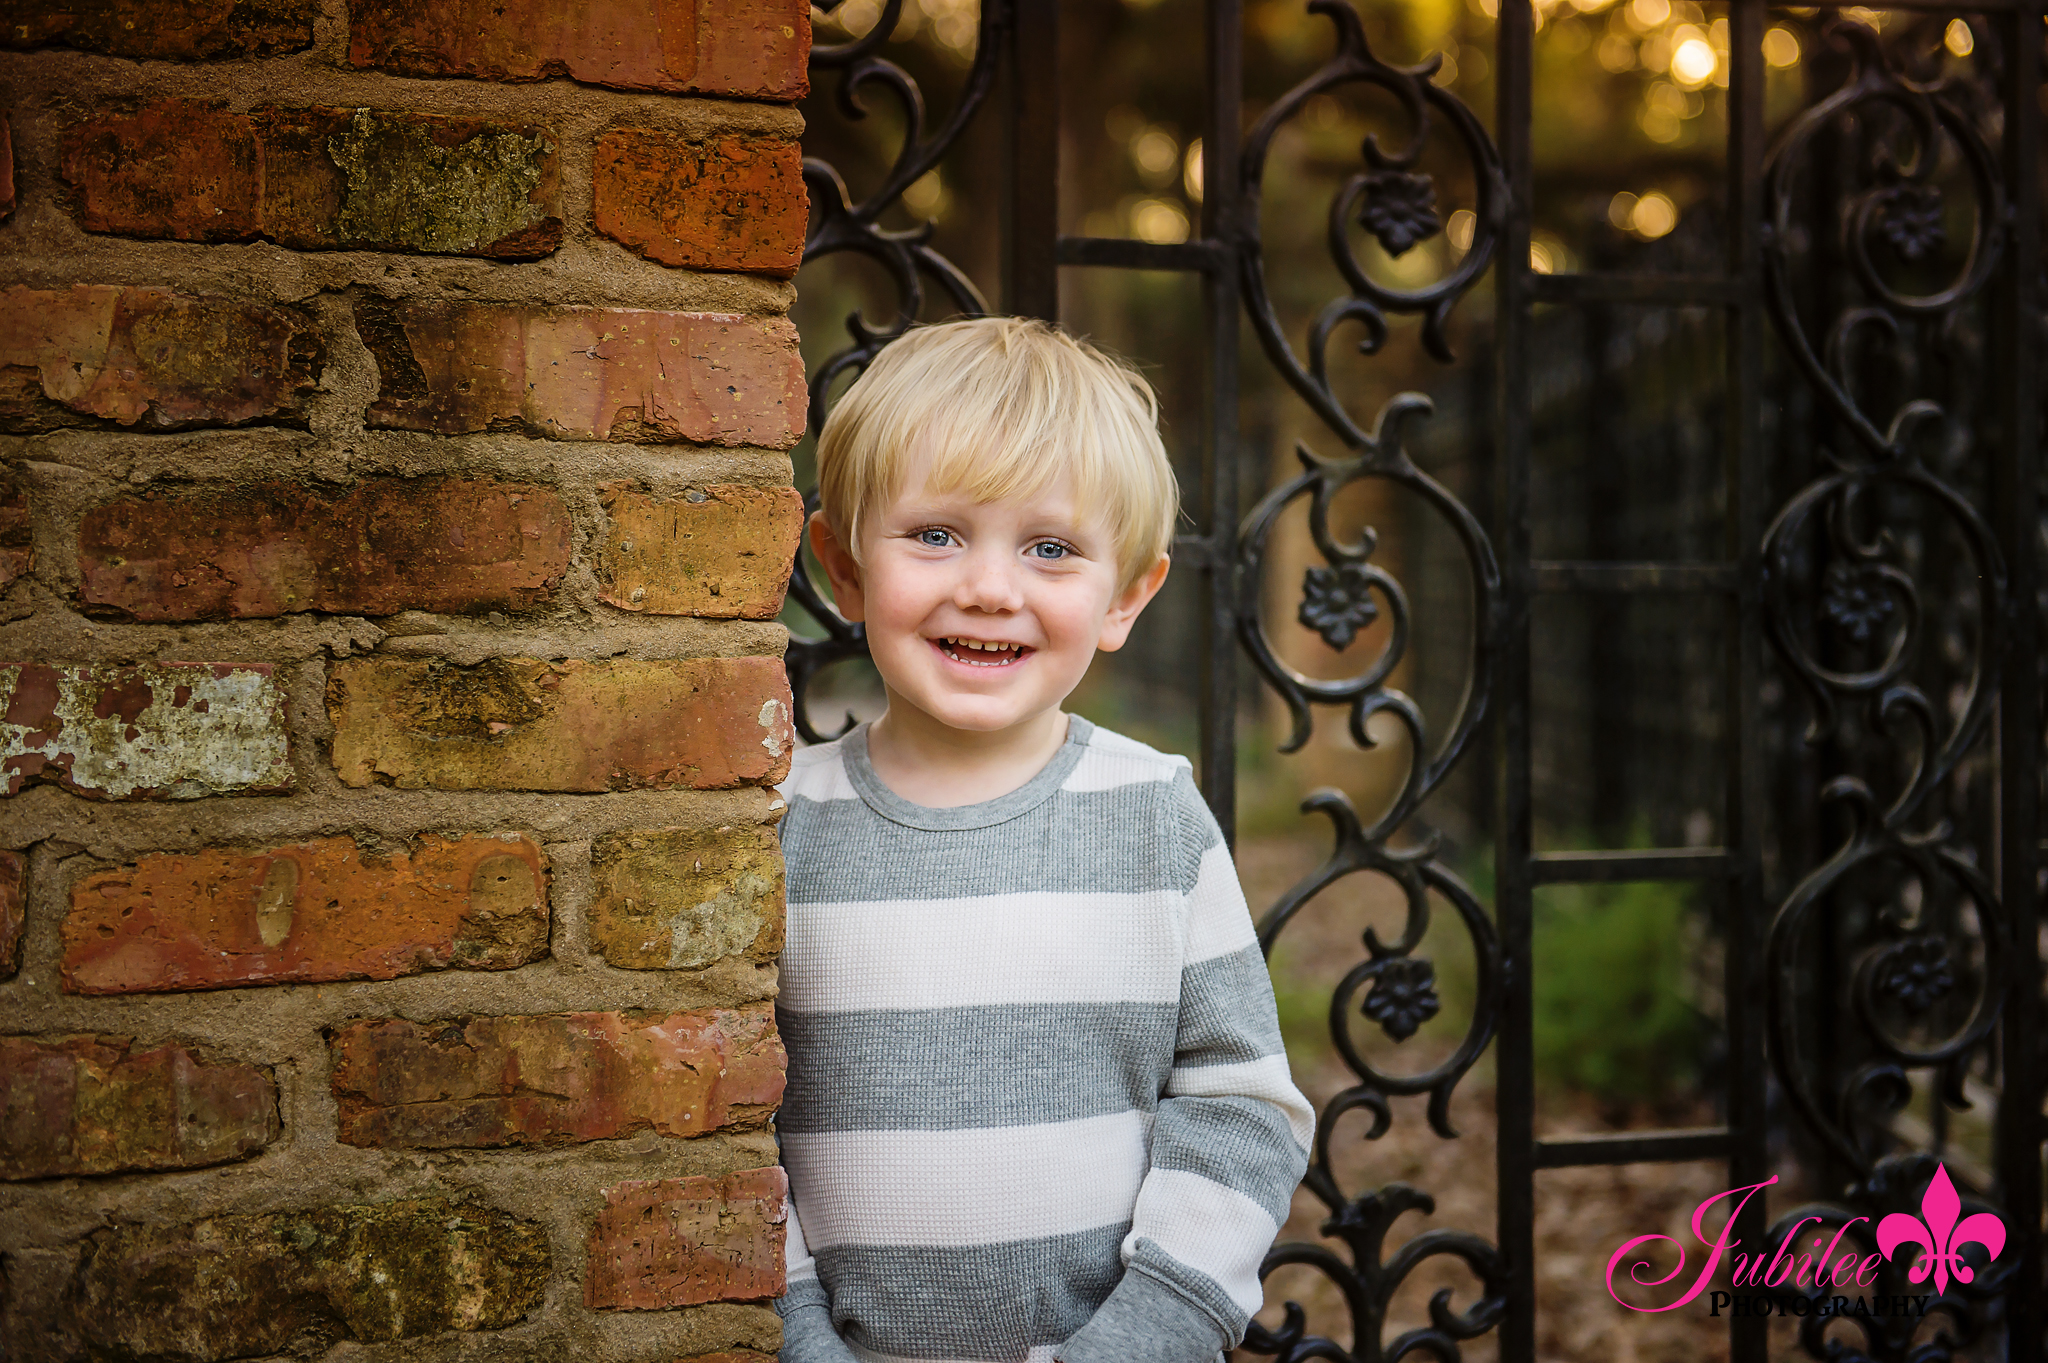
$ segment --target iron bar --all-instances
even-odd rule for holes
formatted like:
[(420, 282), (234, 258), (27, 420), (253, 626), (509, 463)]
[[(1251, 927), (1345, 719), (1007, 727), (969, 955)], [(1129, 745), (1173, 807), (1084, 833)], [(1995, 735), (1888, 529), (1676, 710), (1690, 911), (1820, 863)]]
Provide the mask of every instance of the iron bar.
[(1064, 236), (1057, 242), (1057, 263), (1062, 266), (1099, 267), (1208, 273), (1235, 268), (1236, 257), (1228, 242), (1219, 240), (1194, 240), (1178, 243), (1156, 243), (1136, 239)]
[(1531, 591), (1546, 594), (1573, 592), (1631, 593), (1654, 592), (1677, 593), (1734, 593), (1740, 586), (1740, 566), (1736, 563), (1596, 562), (1584, 561), (1536, 561), (1531, 564)]
[(1058, 0), (1009, 0), (1015, 6), (1008, 72), (1008, 171), (1003, 228), (1003, 294), (1006, 311), (1057, 322), (1059, 297), (1056, 255), (1059, 232), (1059, 103)]
[(1734, 1148), (1734, 1133), (1725, 1126), (1659, 1131), (1608, 1133), (1543, 1139), (1535, 1142), (1534, 1165), (1539, 1169), (1687, 1161), (1728, 1158)]
[[(1242, 0), (1205, 0), (1205, 77), (1208, 93), (1203, 131), (1203, 196), (1197, 252), (1203, 257), (1202, 301), (1207, 342), (1201, 445), (1201, 528), (1214, 546), (1229, 544), (1239, 516), (1239, 282), (1245, 245), (1234, 210), (1241, 192), (1240, 135), (1242, 124)], [(1238, 680), (1237, 636), (1238, 568), (1234, 554), (1211, 553), (1203, 573), (1200, 690), (1200, 779), (1202, 791), (1230, 844), (1235, 847)]]
[(1530, 861), (1531, 884), (1608, 883), (1655, 881), (1693, 881), (1723, 879), (1732, 873), (1733, 859), (1728, 851), (1718, 847), (1631, 851), (1604, 850), (1537, 853)]
[[(1768, 16), (1765, 0), (1732, 0), (1730, 11), (1727, 270), (1737, 289), (1726, 310), (1727, 431), (1724, 448), (1725, 548), (1736, 575), (1725, 692), (1732, 723), (1724, 742), (1728, 769), (1723, 819), (1729, 877), (1721, 905), (1724, 943), (1723, 1015), (1729, 1061), (1725, 1099), (1730, 1187), (1749, 1186), (1769, 1176), (1769, 1124), (1764, 1017), (1765, 973), (1760, 967), (1767, 915), (1762, 856), (1768, 797), (1762, 707), (1763, 664), (1762, 555), (1766, 497), (1762, 423), (1763, 357), (1765, 334), (1762, 255), (1765, 72), (1762, 48)], [(1764, 1363), (1768, 1353), (1767, 1320), (1746, 1316), (1730, 1320), (1731, 1363)], [(1760, 1196), (1740, 1206), (1731, 1233), (1752, 1245), (1761, 1244), (1768, 1221), (1767, 1200)]]
[(1502, 567), (1503, 587), (1496, 684), (1497, 723), (1496, 914), (1504, 963), (1496, 1076), (1498, 1245), (1507, 1267), (1505, 1314), (1501, 1326), (1501, 1355), (1509, 1360), (1534, 1359), (1536, 1334), (1534, 1084), (1532, 961), (1533, 843), (1530, 537), (1532, 407), (1529, 365), (1530, 241), (1533, 189), (1531, 132), (1534, 17), (1531, 0), (1499, 0), (1496, 30), (1496, 127), (1508, 194), (1495, 280), (1497, 519), (1494, 532)]
[(2018, 6), (1998, 24), (2005, 55), (2003, 170), (2012, 200), (2011, 246), (1992, 312), (1992, 352), (2001, 363), (1997, 417), (2002, 437), (1992, 484), (1995, 526), (2011, 577), (2003, 633), (2002, 684), (1998, 728), (1998, 862), (1995, 871), (2013, 928), (2012, 993), (2003, 1019), (1997, 1161), (2001, 1200), (2014, 1222), (2012, 1243), (2018, 1256), (2014, 1290), (2008, 1297), (2006, 1354), (2011, 1363), (2039, 1363), (2048, 1351), (2042, 1225), (2043, 1082), (2041, 918), (2043, 730), (2041, 593), (2043, 584), (2041, 482), (2043, 451), (2040, 327), (2048, 308), (2041, 286), (2041, 119), (2043, 7), (2037, 3)]
[(1649, 273), (1577, 272), (1530, 275), (1528, 283), (1530, 299), (1537, 303), (1654, 306), (1730, 306), (1740, 301), (1741, 280), (1729, 277)]

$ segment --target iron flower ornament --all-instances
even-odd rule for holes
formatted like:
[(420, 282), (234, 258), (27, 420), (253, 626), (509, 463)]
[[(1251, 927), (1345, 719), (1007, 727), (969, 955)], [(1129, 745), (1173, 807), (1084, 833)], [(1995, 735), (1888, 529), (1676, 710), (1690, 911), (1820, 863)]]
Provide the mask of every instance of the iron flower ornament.
[(1372, 599), (1372, 578), (1362, 564), (1341, 563), (1330, 567), (1309, 567), (1304, 576), (1303, 599), (1296, 616), (1302, 625), (1317, 632), (1331, 649), (1341, 652), (1353, 642), (1361, 630), (1369, 626), (1378, 618), (1379, 608)]
[(1886, 949), (1879, 964), (1874, 989), (1879, 997), (1895, 1001), (1912, 1013), (1924, 1013), (1952, 991), (1955, 986), (1954, 970), (1948, 945), (1942, 938), (1923, 935), (1898, 943)]
[(1372, 233), (1389, 255), (1397, 257), (1441, 231), (1441, 221), (1436, 208), (1436, 192), (1431, 176), (1397, 171), (1381, 171), (1365, 177), (1366, 191), (1360, 211), (1360, 223)]
[(1880, 221), (1880, 231), (1902, 259), (1909, 263), (1916, 263), (1940, 248), (1946, 240), (1942, 217), (1942, 201), (1939, 189), (1933, 186), (1905, 186), (1895, 190), (1884, 207)]
[(1882, 580), (1877, 574), (1837, 562), (1828, 569), (1822, 603), (1825, 614), (1857, 643), (1867, 643), (1876, 630), (1893, 614), (1895, 607)]
[(1433, 965), (1428, 960), (1417, 958), (1395, 958), (1380, 964), (1371, 989), (1362, 1003), (1363, 1012), (1397, 1042), (1405, 1041), (1440, 1011), (1441, 1004), (1434, 987)]

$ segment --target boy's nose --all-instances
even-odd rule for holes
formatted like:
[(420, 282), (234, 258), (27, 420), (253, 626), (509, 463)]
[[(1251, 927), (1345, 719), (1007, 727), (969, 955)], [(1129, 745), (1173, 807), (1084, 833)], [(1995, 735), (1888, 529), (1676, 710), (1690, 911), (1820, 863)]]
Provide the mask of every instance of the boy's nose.
[(961, 608), (997, 612), (1013, 611), (1021, 607), (1021, 599), (1011, 566), (1001, 554), (977, 555), (970, 556), (956, 590), (955, 603)]

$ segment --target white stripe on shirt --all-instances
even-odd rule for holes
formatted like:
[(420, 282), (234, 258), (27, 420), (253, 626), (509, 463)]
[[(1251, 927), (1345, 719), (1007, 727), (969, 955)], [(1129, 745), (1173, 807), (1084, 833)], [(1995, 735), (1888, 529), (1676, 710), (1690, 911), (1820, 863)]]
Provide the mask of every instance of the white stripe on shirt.
[(1128, 1222), (1147, 1171), (1149, 1116), (1132, 1110), (1074, 1121), (1033, 1126), (936, 1131), (866, 1131), (782, 1135), (789, 1166), (806, 1171), (801, 1196), (806, 1242), (812, 1251), (844, 1245), (970, 1246), (1049, 1237)]

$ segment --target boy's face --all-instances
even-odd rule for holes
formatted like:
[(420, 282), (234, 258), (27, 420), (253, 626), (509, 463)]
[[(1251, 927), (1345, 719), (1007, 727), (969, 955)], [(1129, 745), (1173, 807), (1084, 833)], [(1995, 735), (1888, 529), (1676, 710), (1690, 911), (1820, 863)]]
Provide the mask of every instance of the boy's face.
[(902, 494), (867, 518), (858, 564), (821, 515), (813, 519), (813, 543), (833, 583), (838, 606), (849, 619), (865, 622), (872, 656), (889, 692), (891, 706), (907, 705), (947, 728), (993, 734), (1025, 724), (1057, 708), (1081, 681), (1096, 651), (1121, 648), (1136, 617), (1164, 580), (1168, 562), (1163, 558), (1129, 588), (1120, 589), (1114, 540), (1103, 518), (1078, 506), (1067, 479), (1034, 497), (992, 504), (929, 489), (920, 467), (911, 468)]

